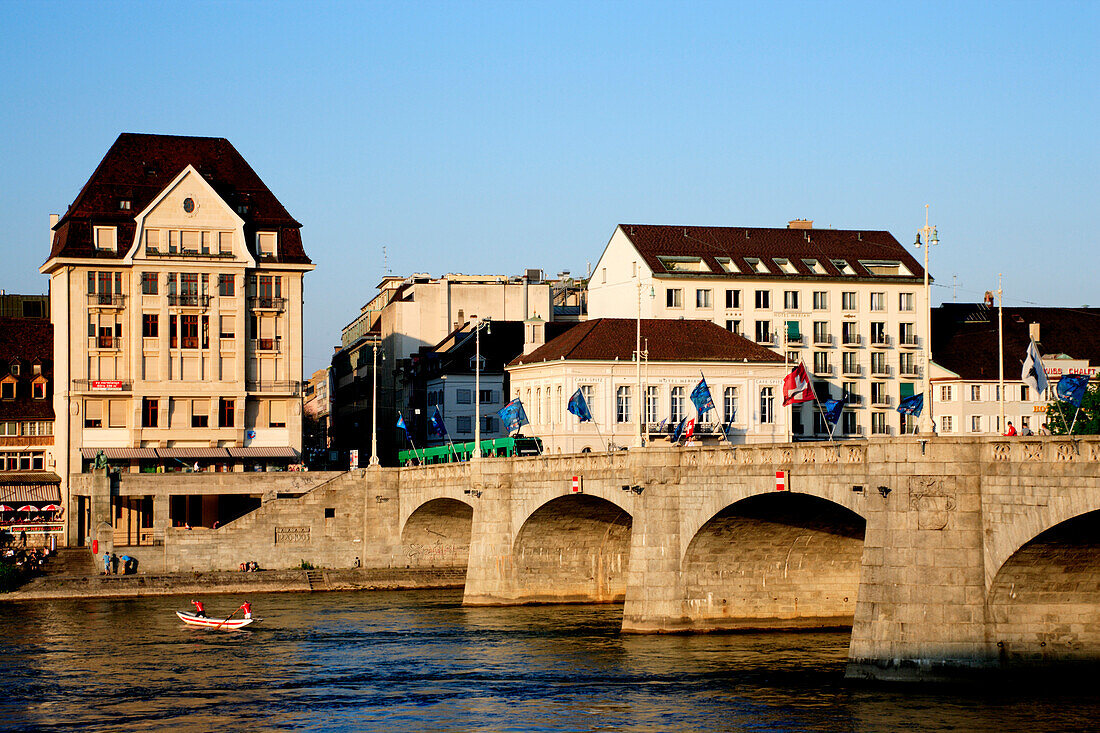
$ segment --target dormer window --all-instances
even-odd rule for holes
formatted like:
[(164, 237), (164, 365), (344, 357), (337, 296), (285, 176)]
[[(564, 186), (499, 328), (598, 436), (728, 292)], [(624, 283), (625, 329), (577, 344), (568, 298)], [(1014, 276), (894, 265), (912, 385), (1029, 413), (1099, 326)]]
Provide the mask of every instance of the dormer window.
[(129, 199), (119, 199), (119, 210), (128, 211), (132, 209), (132, 201)]
[(32, 396), (34, 399), (41, 400), (45, 399), (46, 395), (46, 379), (39, 379), (32, 383)]
[(872, 275), (891, 276), (908, 276), (912, 274), (901, 262), (896, 261), (860, 260), (860, 264), (868, 270)]
[(239, 204), (237, 207), (237, 213), (240, 215), (244, 215), (248, 213), (249, 208), (247, 204)]
[(486, 367), (486, 359), (484, 356), (480, 356), (477, 362), (475, 357), (470, 357), (469, 362), (469, 367), (471, 370), (475, 369), (475, 363), (478, 363), (477, 371), (484, 371)]
[(706, 265), (700, 257), (674, 256), (658, 256), (658, 260), (667, 272), (710, 272), (710, 268)]
[(771, 274), (765, 263), (760, 258), (745, 258), (745, 260), (752, 269), (755, 272), (759, 274)]
[(840, 259), (833, 259), (832, 263), (842, 274), (852, 276), (857, 275), (854, 269), (846, 260)]
[(8, 375), (0, 384), (0, 399), (7, 400), (15, 400), (15, 394), (16, 380), (12, 377)]
[(94, 228), (94, 246), (97, 251), (109, 251), (113, 252), (117, 250), (116, 239), (116, 227), (102, 227), (98, 226)]
[(773, 258), (773, 261), (780, 271), (786, 274), (797, 274), (797, 269), (789, 259), (783, 258)]
[(18, 361), (13, 360), (10, 364), (10, 373), (14, 376), (18, 376), (20, 373), (20, 365)]
[(813, 274), (823, 275), (827, 274), (825, 269), (818, 259), (803, 259), (804, 264)]
[(740, 271), (736, 264), (733, 262), (732, 258), (726, 257), (717, 257), (715, 258), (719, 265), (725, 273), (731, 273), (729, 274), (739, 273)]
[(256, 241), (257, 243), (257, 252), (260, 257), (276, 257), (276, 247), (277, 237), (275, 232), (258, 232)]

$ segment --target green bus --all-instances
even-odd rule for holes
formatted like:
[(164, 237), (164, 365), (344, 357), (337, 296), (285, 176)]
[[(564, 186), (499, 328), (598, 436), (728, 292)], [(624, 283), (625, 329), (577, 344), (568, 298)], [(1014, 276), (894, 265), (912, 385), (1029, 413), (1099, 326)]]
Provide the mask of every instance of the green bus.
[[(470, 442), (447, 444), (416, 450), (410, 449), (399, 451), (399, 465), (405, 466), (438, 464), (469, 461), (475, 449), (475, 442)], [(481, 440), (481, 457), (504, 457), (541, 455), (543, 449), (542, 440), (536, 437), (518, 436)]]

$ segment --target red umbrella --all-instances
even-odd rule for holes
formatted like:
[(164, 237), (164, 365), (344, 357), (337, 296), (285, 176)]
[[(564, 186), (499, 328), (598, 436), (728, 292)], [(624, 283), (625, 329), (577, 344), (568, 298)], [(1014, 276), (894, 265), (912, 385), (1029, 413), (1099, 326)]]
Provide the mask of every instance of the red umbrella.
[(42, 507), (42, 511), (56, 512), (61, 510), (61, 507), (55, 504), (48, 504)]
[(24, 505), (20, 507), (17, 511), (22, 512), (38, 512), (39, 509), (28, 504), (29, 505)]
[(16, 511), (11, 507), (6, 505), (0, 504), (0, 512), (11, 512)]

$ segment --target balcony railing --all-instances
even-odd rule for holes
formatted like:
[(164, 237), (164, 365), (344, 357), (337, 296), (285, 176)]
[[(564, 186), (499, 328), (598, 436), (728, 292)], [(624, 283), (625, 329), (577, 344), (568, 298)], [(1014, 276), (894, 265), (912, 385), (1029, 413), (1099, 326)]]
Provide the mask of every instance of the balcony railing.
[(899, 372), (902, 376), (911, 377), (919, 377), (921, 374), (921, 370), (920, 366), (914, 365), (902, 365), (899, 370)]
[(205, 309), (209, 307), (210, 295), (186, 294), (168, 294), (168, 300), (169, 306), (184, 307), (199, 307)]
[(862, 346), (862, 336), (859, 334), (844, 334), (842, 337), (842, 345), (844, 346), (857, 347)]
[(904, 348), (919, 348), (920, 344), (920, 339), (914, 335), (908, 335), (899, 337), (899, 347)]
[(814, 344), (816, 346), (824, 346), (829, 347), (833, 346), (834, 340), (832, 334), (815, 334), (813, 338)]
[(254, 309), (262, 309), (277, 310), (281, 311), (285, 309), (285, 298), (281, 297), (257, 296), (249, 296), (249, 308)]
[(804, 342), (804, 337), (801, 333), (796, 335), (787, 335), (786, 340), (786, 344), (789, 346), (801, 346)]
[(813, 371), (814, 375), (825, 376), (831, 376), (833, 373), (833, 367), (830, 363), (825, 365), (815, 365)]
[(878, 335), (872, 334), (870, 341), (870, 346), (878, 348), (887, 348), (891, 345), (892, 341), (891, 337), (887, 335)]
[(252, 339), (251, 344), (253, 351), (266, 351), (279, 352), (281, 349), (281, 338), (277, 337), (275, 338), (266, 338)]
[(855, 376), (857, 377), (862, 375), (862, 366), (858, 364), (848, 364), (842, 366), (842, 374), (845, 376)]
[(849, 393), (845, 395), (846, 404), (850, 406), (854, 406), (861, 405), (863, 401), (863, 397), (859, 394), (853, 393)]
[(147, 247), (145, 252), (148, 257), (169, 258), (203, 258), (230, 259), (234, 258), (233, 252), (215, 252), (195, 250), (173, 250), (167, 251), (156, 248)]
[(89, 306), (94, 306), (120, 308), (125, 306), (126, 295), (116, 294), (101, 293), (99, 294), (87, 294), (87, 301)]
[(888, 407), (891, 403), (891, 399), (889, 395), (879, 395), (878, 397), (872, 396), (872, 405), (876, 407)]
[(132, 380), (106, 380), (74, 379), (72, 382), (74, 391), (118, 391), (127, 392), (132, 390)]
[(246, 390), (250, 392), (269, 392), (290, 393), (296, 395), (300, 393), (301, 385), (301, 381), (250, 381), (246, 381)]
[(122, 337), (112, 336), (95, 336), (88, 339), (88, 345), (90, 350), (108, 350), (117, 351), (122, 349), (123, 345), (123, 341)]
[(891, 368), (887, 365), (876, 365), (872, 364), (871, 369), (871, 375), (874, 377), (889, 377), (891, 374)]

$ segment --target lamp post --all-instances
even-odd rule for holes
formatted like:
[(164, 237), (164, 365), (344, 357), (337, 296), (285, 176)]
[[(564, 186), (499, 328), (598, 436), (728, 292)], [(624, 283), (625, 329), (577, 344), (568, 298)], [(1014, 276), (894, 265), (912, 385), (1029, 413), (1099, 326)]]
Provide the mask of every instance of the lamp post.
[[(645, 447), (644, 424), (645, 396), (643, 392), (643, 387), (641, 369), (642, 350), (641, 345), (641, 314), (642, 284), (641, 277), (639, 272), (637, 282), (637, 307), (636, 330), (636, 348), (634, 354), (636, 365), (636, 385), (638, 397), (638, 405), (636, 411), (636, 424), (635, 447)], [(649, 297), (654, 298), (655, 294), (651, 285)]]
[[(373, 382), (372, 387), (372, 426), (371, 449), (371, 456), (369, 462), (370, 467), (376, 467), (380, 465), (377, 446), (377, 370), (379, 354), (379, 340), (375, 339), (372, 344), (373, 358), (372, 378)], [(385, 357), (383, 352), (382, 360), (384, 361)]]
[[(924, 372), (922, 376), (924, 400), (920, 423), (921, 432), (928, 434), (933, 434), (933, 415), (931, 386), (930, 382), (931, 362), (931, 312), (930, 283), (928, 266), (929, 258), (929, 248), (939, 244), (937, 228), (929, 225), (929, 205), (925, 204), (926, 218), (925, 226), (918, 231), (914, 246), (924, 248), (924, 292), (926, 303), (925, 319), (926, 323), (924, 349)], [(925, 241), (920, 240), (923, 232)]]
[[(471, 459), (474, 463), (481, 460), (480, 444), (481, 440), (480, 419), (480, 333), (482, 322), (476, 315), (472, 315), (470, 319), (476, 319), (475, 330), (475, 359), (474, 363), (475, 369), (474, 412), (475, 428), (474, 432), (475, 444)], [(487, 332), (491, 333), (490, 321), (486, 319)]]

